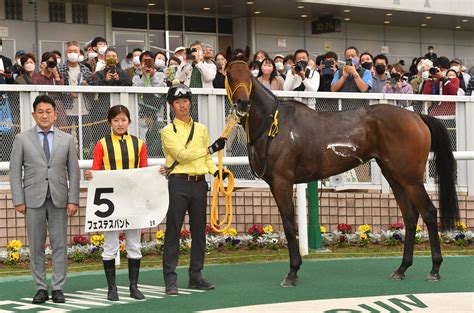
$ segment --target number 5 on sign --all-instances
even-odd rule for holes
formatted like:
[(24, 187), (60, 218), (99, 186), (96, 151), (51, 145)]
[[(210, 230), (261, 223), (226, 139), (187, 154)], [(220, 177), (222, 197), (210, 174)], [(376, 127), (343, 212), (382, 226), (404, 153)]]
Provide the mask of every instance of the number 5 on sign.
[(169, 201), (168, 188), (168, 183), (165, 177), (159, 174), (159, 167), (149, 167), (145, 168), (113, 171), (92, 171), (93, 179), (89, 181), (87, 198), (85, 232), (97, 232), (118, 230), (135, 229), (154, 227), (158, 226), (166, 215)]

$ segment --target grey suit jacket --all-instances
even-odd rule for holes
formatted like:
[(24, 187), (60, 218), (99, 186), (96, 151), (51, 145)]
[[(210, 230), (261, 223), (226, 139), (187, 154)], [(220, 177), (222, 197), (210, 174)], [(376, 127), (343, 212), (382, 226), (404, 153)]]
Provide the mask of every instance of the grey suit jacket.
[[(57, 208), (65, 208), (68, 203), (79, 204), (80, 176), (77, 153), (72, 136), (61, 131), (56, 128), (54, 130), (53, 146), (49, 162), (47, 161), (35, 125), (32, 129), (23, 132), (17, 135), (14, 141), (10, 161), (10, 169), (9, 174), (13, 203), (15, 205), (26, 204), (26, 208), (37, 208), (42, 206), (46, 198), (49, 184), (51, 197), (54, 204)], [(22, 179), (22, 172), (25, 173)], [(69, 188), (68, 185), (68, 176), (69, 178)]]

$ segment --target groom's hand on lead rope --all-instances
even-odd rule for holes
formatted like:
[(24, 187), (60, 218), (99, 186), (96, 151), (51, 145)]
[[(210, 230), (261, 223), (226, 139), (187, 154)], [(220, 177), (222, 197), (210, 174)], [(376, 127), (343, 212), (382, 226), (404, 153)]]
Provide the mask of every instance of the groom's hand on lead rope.
[[(224, 171), (223, 169), (222, 176), (222, 180), (224, 180), (228, 177), (229, 173)], [(218, 178), (219, 174), (219, 170), (216, 170), (213, 175), (214, 175), (214, 177)]]
[(211, 155), (220, 150), (224, 149), (226, 142), (227, 138), (219, 137), (214, 143), (208, 147), (208, 151)]

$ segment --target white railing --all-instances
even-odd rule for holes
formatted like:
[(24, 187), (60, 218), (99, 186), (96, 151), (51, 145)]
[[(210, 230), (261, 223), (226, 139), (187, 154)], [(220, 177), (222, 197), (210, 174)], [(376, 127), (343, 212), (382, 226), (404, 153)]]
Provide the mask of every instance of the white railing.
[[(319, 110), (323, 110), (329, 101), (336, 110), (344, 110), (351, 107), (351, 100), (366, 100), (367, 104), (384, 103), (394, 104), (398, 101), (406, 100), (419, 103), (419, 111), (427, 114), (428, 104), (432, 101), (456, 102), (456, 128), (451, 130), (455, 133), (457, 148), (455, 154), (458, 161), (458, 190), (474, 195), (474, 165), (466, 160), (472, 160), (472, 156), (469, 151), (474, 151), (474, 100), (474, 96), (405, 95), (393, 94), (343, 93), (278, 91), (274, 93), (280, 98), (295, 98)], [(150, 94), (161, 95), (167, 93), (167, 88), (119, 87), (77, 86), (79, 87), (63, 86), (29, 85), (0, 85), (0, 92), (15, 93), (19, 102), (21, 131), (28, 129), (34, 125), (31, 115), (33, 101), (38, 94), (46, 92), (62, 93), (103, 94), (109, 94), (107, 105), (123, 104), (130, 109), (133, 122), (129, 130), (133, 134), (138, 135), (140, 131), (138, 123), (139, 114), (137, 103), (140, 94)], [(229, 107), (224, 89), (192, 89), (193, 93), (197, 96), (198, 103), (196, 112), (199, 122), (205, 124), (208, 128), (211, 141), (218, 137), (224, 128), (226, 111)], [(388, 185), (384, 180), (375, 162), (369, 162), (370, 169), (367, 181), (345, 182), (352, 189), (381, 189), (388, 192)], [(245, 153), (225, 158), (226, 165), (233, 165), (244, 166), (248, 165), (248, 160)], [(264, 186), (265, 184), (258, 180), (250, 180), (243, 178), (236, 181), (236, 186)], [(435, 189), (434, 181), (427, 176), (427, 189)], [(6, 171), (8, 166), (4, 158), (0, 164), (0, 171)], [(2, 189), (8, 188), (8, 180), (3, 179), (0, 183)], [(91, 161), (81, 159), (81, 167), (86, 168)], [(164, 160), (152, 159), (150, 164), (161, 164)], [(162, 117), (169, 121), (169, 107), (167, 107), (167, 115)], [(83, 106), (83, 101), (79, 96), (79, 107)], [(83, 158), (82, 152), (83, 146), (79, 146), (81, 158)], [(228, 150), (226, 155), (232, 155), (232, 151)], [(82, 127), (78, 131), (82, 137)], [(0, 151), (4, 143), (0, 144)], [(82, 121), (79, 119), (80, 126)]]

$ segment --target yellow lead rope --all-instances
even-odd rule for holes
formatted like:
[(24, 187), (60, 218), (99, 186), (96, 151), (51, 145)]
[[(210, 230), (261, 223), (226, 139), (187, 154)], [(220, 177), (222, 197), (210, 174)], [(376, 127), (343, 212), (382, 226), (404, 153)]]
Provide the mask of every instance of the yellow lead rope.
[[(217, 232), (223, 232), (229, 228), (232, 222), (232, 195), (234, 187), (234, 175), (229, 169), (223, 169), (223, 152), (221, 149), (218, 153), (218, 170), (219, 172), (218, 177), (215, 178), (213, 188), (213, 196), (210, 216), (211, 222), (210, 224), (212, 229)], [(227, 119), (227, 122), (221, 137), (227, 138), (232, 130), (238, 122), (238, 118), (234, 114), (230, 114)], [(225, 196), (225, 214), (223, 219), (219, 222), (219, 209), (218, 205), (219, 191)], [(228, 185), (225, 189), (223, 178), (223, 172), (228, 173)], [(220, 227), (226, 224), (223, 228)]]

